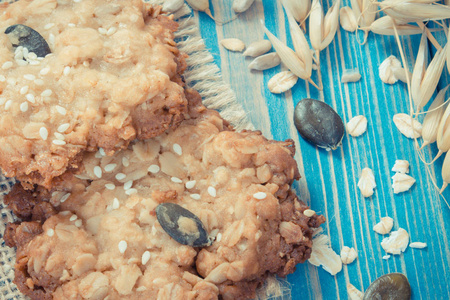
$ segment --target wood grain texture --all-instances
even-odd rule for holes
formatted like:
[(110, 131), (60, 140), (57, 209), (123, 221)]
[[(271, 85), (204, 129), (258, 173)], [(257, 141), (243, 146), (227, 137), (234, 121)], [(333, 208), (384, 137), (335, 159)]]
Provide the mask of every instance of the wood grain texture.
[[(338, 253), (343, 246), (355, 247), (359, 256), (357, 260), (335, 276), (307, 263), (297, 267), (297, 272), (287, 277), (292, 284), (292, 299), (347, 299), (346, 284), (351, 283), (359, 289), (366, 289), (374, 279), (386, 273), (401, 272), (409, 278), (413, 293), (413, 299), (450, 299), (450, 249), (448, 243), (450, 231), (450, 210), (439, 196), (412, 142), (399, 133), (392, 121), (394, 114), (402, 112), (408, 113), (409, 105), (406, 85), (400, 82), (393, 85), (386, 85), (379, 80), (378, 67), (385, 58), (391, 55), (400, 56), (394, 37), (369, 35), (368, 42), (364, 45), (359, 44), (354, 34), (340, 30), (331, 45), (321, 53), (321, 57), (324, 91), (320, 92), (300, 80), (291, 91), (280, 95), (272, 95), (267, 88), (268, 79), (285, 68), (281, 66), (264, 72), (251, 72), (246, 68), (251, 60), (238, 53), (230, 52), (219, 46), (219, 41), (224, 38), (239, 38), (248, 44), (265, 37), (258, 20), (263, 20), (269, 30), (292, 47), (285, 16), (278, 2), (271, 0), (257, 0), (252, 7), (235, 21), (219, 27), (203, 13), (197, 14), (202, 36), (222, 71), (224, 79), (232, 86), (252, 122), (267, 136), (278, 140), (293, 139), (297, 147), (296, 159), (303, 177), (295, 187), (302, 199), (327, 218), (324, 230), (331, 236), (332, 246)], [(293, 123), (293, 110), (298, 101), (306, 97), (311, 97), (323, 100), (334, 108), (346, 122), (354, 116), (361, 114), (366, 116), (369, 122), (367, 133), (357, 138), (345, 135), (342, 146), (333, 152), (327, 152), (309, 144), (299, 137)], [(404, 254), (392, 256), (389, 260), (381, 259), (385, 253), (380, 244), (383, 237), (371, 229), (384, 215), (394, 218), (394, 231), (400, 227), (408, 231), (412, 241), (426, 242), (428, 247), (422, 250), (408, 248)], [(410, 191), (396, 195), (391, 186), (392, 167), (396, 159), (408, 159), (411, 165), (410, 173), (417, 181)], [(377, 185), (374, 195), (368, 199), (363, 198), (357, 186), (361, 169), (370, 167), (374, 172)], [(231, 1), (211, 0), (211, 7), (217, 19), (226, 20), (232, 18)], [(411, 72), (420, 36), (401, 38)], [(357, 83), (342, 84), (340, 80), (343, 70), (358, 68), (363, 78)], [(441, 170), (443, 158), (429, 168), (438, 185), (442, 185)], [(428, 161), (438, 152), (434, 145), (423, 152)], [(440, 83), (441, 88), (450, 83), (448, 75)], [(328, 8), (332, 2), (324, 0), (323, 7)], [(450, 200), (450, 188), (443, 194)], [(444, 45), (445, 37), (441, 36), (437, 39)], [(349, 5), (349, 1), (344, 1), (343, 5)]]

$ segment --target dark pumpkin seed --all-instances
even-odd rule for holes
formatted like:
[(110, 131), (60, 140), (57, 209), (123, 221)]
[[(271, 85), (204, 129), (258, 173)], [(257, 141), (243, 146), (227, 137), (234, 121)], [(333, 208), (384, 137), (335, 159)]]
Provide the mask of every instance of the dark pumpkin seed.
[(309, 142), (319, 147), (325, 148), (328, 150), (335, 150), (341, 144), (345, 131), (345, 127), (343, 122), (339, 115), (328, 105), (324, 102), (308, 98), (299, 101), (294, 112), (294, 122), (298, 131), (303, 138)]
[(369, 287), (365, 292), (363, 300), (375, 299), (378, 300), (409, 300), (411, 297), (411, 290), (410, 285), (407, 279), (403, 274), (399, 273), (391, 273), (382, 276), (376, 279)]
[(162, 227), (166, 232), (170, 236), (180, 244), (196, 247), (203, 247), (211, 245), (212, 242), (203, 224), (198, 217), (188, 210), (175, 203), (164, 203), (157, 206), (156, 211), (157, 218)]
[(33, 52), (39, 57), (44, 57), (51, 52), (49, 47), (47, 43), (43, 37), (39, 33), (33, 29), (25, 25), (20, 24), (16, 24), (8, 27), (5, 31), (14, 47), (23, 46), (21, 47), (27, 48), (30, 53)]

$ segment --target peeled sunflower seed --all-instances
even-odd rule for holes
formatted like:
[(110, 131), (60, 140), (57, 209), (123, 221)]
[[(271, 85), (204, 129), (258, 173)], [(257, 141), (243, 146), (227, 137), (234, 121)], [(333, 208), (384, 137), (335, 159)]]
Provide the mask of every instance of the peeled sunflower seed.
[(250, 44), (244, 52), (243, 54), (244, 56), (257, 57), (262, 55), (268, 52), (272, 47), (272, 45), (270, 41), (266, 40), (260, 40)]
[(211, 245), (212, 242), (203, 224), (198, 217), (188, 210), (175, 203), (162, 203), (156, 207), (156, 216), (161, 226), (167, 234), (180, 244), (196, 247), (205, 247)]
[(220, 44), (225, 48), (228, 50), (237, 52), (241, 52), (244, 50), (245, 46), (245, 44), (240, 40), (236, 38), (227, 38), (229, 39), (224, 39), (220, 41)]
[(363, 300), (380, 299), (385, 299), (408, 300), (411, 298), (411, 290), (410, 285), (407, 279), (403, 274), (397, 273), (391, 273), (382, 276), (376, 279), (369, 287), (365, 292)]
[(420, 123), (416, 120), (412, 119), (412, 117), (404, 113), (400, 113), (395, 115), (394, 115), (393, 119), (394, 123), (399, 131), (405, 136), (412, 139), (421, 137), (422, 132), (422, 124)]
[(273, 93), (277, 94), (285, 92), (289, 90), (297, 83), (298, 79), (298, 77), (291, 72), (289, 71), (284, 71), (275, 75), (269, 80), (268, 85), (269, 90)]
[(249, 64), (248, 68), (251, 70), (256, 70), (261, 71), (269, 69), (277, 66), (281, 63), (281, 59), (280, 58), (276, 52), (272, 52), (264, 55), (262, 55), (256, 58)]
[(31, 28), (27, 26), (21, 24), (18, 24), (7, 27), (4, 34), (7, 34), (10, 41), (14, 47), (21, 46), (28, 49), (29, 53), (33, 52), (39, 57), (44, 57), (51, 52), (48, 44), (42, 36), (38, 32)]
[(307, 98), (300, 101), (296, 106), (294, 113), (294, 122), (298, 131), (303, 138), (314, 145), (330, 150), (334, 150), (341, 145), (345, 131), (345, 127), (342, 120), (335, 110), (325, 103), (314, 99)]
[(356, 137), (357, 137), (363, 134), (367, 129), (367, 119), (364, 115), (360, 115), (352, 118), (347, 124), (347, 131), (351, 136)]

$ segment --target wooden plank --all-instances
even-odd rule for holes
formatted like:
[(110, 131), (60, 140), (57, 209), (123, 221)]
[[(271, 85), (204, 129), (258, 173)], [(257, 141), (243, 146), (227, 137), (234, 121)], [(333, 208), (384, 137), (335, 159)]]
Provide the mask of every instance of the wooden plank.
[[(255, 126), (268, 136), (278, 140), (293, 138), (297, 147), (296, 159), (303, 177), (297, 188), (300, 195), (315, 210), (326, 216), (328, 221), (323, 227), (331, 237), (332, 247), (339, 252), (342, 246), (354, 246), (360, 257), (336, 276), (332, 276), (324, 271), (308, 264), (299, 265), (296, 272), (288, 277), (291, 284), (293, 299), (347, 299), (346, 284), (351, 283), (360, 289), (365, 289), (377, 277), (390, 272), (401, 272), (408, 276), (413, 292), (413, 299), (450, 299), (450, 270), (448, 238), (450, 227), (450, 211), (433, 187), (433, 183), (411, 141), (400, 135), (392, 121), (393, 114), (409, 111), (409, 105), (406, 84), (385, 85), (378, 77), (378, 66), (389, 55), (400, 57), (394, 37), (370, 35), (366, 45), (360, 45), (353, 34), (340, 30), (332, 43), (321, 55), (324, 91), (320, 92), (300, 81), (291, 91), (283, 95), (272, 95), (267, 88), (267, 81), (284, 67), (279, 67), (260, 73), (252, 73), (247, 70), (248, 60), (238, 53), (231, 53), (219, 46), (218, 41), (223, 38), (236, 37), (248, 44), (264, 36), (258, 20), (263, 20), (270, 31), (292, 46), (284, 14), (278, 2), (269, 0), (256, 1), (250, 10), (231, 23), (219, 27), (203, 14), (199, 14), (201, 31), (206, 43), (222, 70), (225, 79), (233, 88)], [(345, 122), (359, 114), (365, 115), (369, 122), (368, 132), (356, 139), (346, 135), (342, 147), (331, 153), (316, 148), (302, 140), (297, 133), (292, 119), (294, 107), (299, 100), (306, 97), (322, 99), (335, 108)], [(385, 254), (380, 244), (383, 237), (373, 232), (372, 227), (386, 214), (394, 219), (394, 229), (401, 227), (410, 233), (411, 241), (423, 241), (429, 245), (425, 250), (408, 249), (403, 255), (391, 257), (387, 262), (381, 258)], [(392, 167), (396, 159), (407, 159), (411, 162), (410, 174), (418, 181), (409, 192), (395, 195), (391, 187)], [(374, 196), (365, 200), (357, 187), (360, 172), (365, 166), (373, 169), (377, 184)], [(401, 38), (411, 71), (418, 46), (419, 36)], [(232, 18), (231, 4), (225, 1), (212, 0), (212, 6), (218, 19)], [(343, 69), (359, 68), (362, 78), (358, 83), (341, 84), (340, 79)], [(442, 158), (430, 168), (438, 183), (442, 183), (440, 172)], [(434, 146), (424, 152), (425, 158), (429, 161), (436, 151)], [(443, 195), (450, 200), (450, 188)], [(446, 76), (440, 87), (450, 82)], [(324, 4), (325, 9), (331, 5), (330, 1)], [(344, 5), (349, 5), (349, 1), (344, 1)]]

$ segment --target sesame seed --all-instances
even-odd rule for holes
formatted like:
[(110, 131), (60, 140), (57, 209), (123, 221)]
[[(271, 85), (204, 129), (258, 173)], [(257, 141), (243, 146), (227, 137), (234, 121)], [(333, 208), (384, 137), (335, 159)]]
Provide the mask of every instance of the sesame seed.
[(221, 241), (222, 237), (222, 233), (218, 233), (216, 237), (216, 241), (219, 242)]
[(125, 189), (123, 190), (127, 190), (131, 188), (133, 184), (133, 182), (134, 181), (130, 180), (125, 183), (124, 184), (123, 188)]
[(73, 23), (68, 23), (67, 26), (70, 27), (74, 27), (77, 26)]
[(38, 79), (34, 80), (34, 82), (36, 85), (40, 86), (44, 85), (44, 81), (41, 79)]
[(6, 70), (7, 69), (11, 68), (13, 66), (13, 62), (9, 61), (5, 62), (2, 66), (2, 69)]
[(61, 146), (66, 145), (66, 142), (62, 140), (58, 139), (56, 139), (52, 141), (53, 144)]
[(195, 200), (200, 200), (201, 197), (200, 194), (190, 194), (190, 197)]
[(44, 27), (45, 30), (47, 30), (51, 28), (56, 24), (53, 23), (47, 23)]
[(70, 66), (66, 66), (65, 68), (64, 66), (63, 75), (65, 75), (66, 76), (70, 74), (71, 68)]
[(105, 28), (99, 27), (101, 28), (98, 28), (99, 33), (102, 34), (106, 35), (107, 31)]
[(36, 60), (38, 58), (36, 54), (34, 52), (30, 52), (27, 56), (27, 59), (30, 60)]
[(97, 166), (95, 166), (93, 170), (94, 173), (96, 177), (101, 178), (102, 176), (102, 171), (101, 167)]
[(56, 132), (54, 134), (56, 138), (56, 139), (60, 140), (64, 140), (65, 138), (65, 136), (63, 134)]
[(22, 47), (22, 52), (24, 57), (26, 58), (28, 56), (29, 52), (28, 48)]
[(187, 189), (191, 189), (195, 186), (196, 182), (196, 180), (194, 180), (186, 182), (185, 186)]
[(154, 174), (158, 173), (160, 171), (160, 167), (157, 165), (151, 165), (148, 169), (148, 171)]
[(108, 29), (106, 33), (107, 36), (110, 36), (114, 34), (117, 30), (117, 29), (116, 27), (112, 27)]
[(45, 75), (49, 73), (50, 69), (49, 67), (46, 67), (42, 69), (41, 68), (40, 73), (41, 75)]
[(20, 88), (22, 89), (19, 90), (20, 94), (24, 95), (28, 92), (29, 88), (29, 86), (27, 85), (24, 86)]
[(106, 156), (106, 154), (103, 148), (99, 148), (99, 152), (102, 157)]
[(80, 220), (75, 221), (75, 226), (77, 227), (81, 227), (82, 225), (82, 220), (78, 219)]
[(139, 191), (138, 190), (134, 188), (131, 188), (127, 190), (126, 189), (125, 194), (130, 195), (135, 194)]
[(28, 65), (28, 62), (24, 60), (17, 60), (16, 62), (18, 66), (24, 66)]
[(47, 231), (47, 235), (50, 237), (52, 237), (54, 234), (54, 230), (52, 229), (48, 229)]
[(122, 254), (126, 251), (127, 247), (127, 242), (123, 240), (121, 241), (120, 241), (118, 245), (119, 251)]
[(176, 177), (171, 177), (171, 181), (175, 183), (182, 183), (182, 180)]
[(11, 107), (12, 103), (12, 100), (8, 100), (7, 102), (6, 100), (5, 106), (5, 110), (7, 110)]
[(182, 149), (180, 145), (176, 143), (173, 145), (173, 149), (176, 154), (181, 155), (182, 155)]
[(139, 292), (143, 292), (147, 290), (148, 289), (144, 286), (141, 286), (135, 289), (137, 290), (135, 291)]
[(41, 127), (39, 131), (39, 133), (41, 137), (44, 141), (47, 140), (48, 136), (48, 131), (45, 127)]
[(207, 190), (209, 195), (213, 197), (216, 197), (217, 193), (215, 188), (211, 186), (209, 186)]
[(114, 184), (110, 183), (106, 184), (105, 183), (105, 188), (109, 190), (114, 190), (116, 186)]
[(59, 114), (64, 115), (66, 115), (67, 112), (65, 108), (58, 105), (56, 105), (55, 108)]
[(118, 209), (120, 205), (119, 201), (116, 197), (115, 199), (114, 197), (112, 207), (114, 209)]
[(59, 213), (62, 214), (60, 215), (66, 216), (72, 213), (69, 211), (63, 211)]
[(15, 53), (19, 53), (18, 52), (22, 53), (23, 46), (19, 46), (15, 49)]
[(70, 221), (72, 221), (70, 222), (74, 221), (78, 219), (77, 215), (72, 215), (69, 220)]
[(258, 192), (254, 194), (253, 193), (253, 197), (256, 199), (261, 200), (266, 198), (267, 197), (266, 193), (262, 192)]
[(17, 60), (21, 60), (23, 59), (23, 55), (22, 51), (16, 51), (15, 54), (14, 58), (17, 62)]
[(22, 102), (20, 105), (20, 109), (22, 112), (26, 112), (28, 109), (28, 102)]
[(34, 103), (35, 103), (35, 96), (33, 94), (29, 93), (28, 95), (27, 93), (25, 97), (29, 102)]
[(70, 124), (68, 123), (63, 123), (65, 124), (61, 124), (57, 129), (58, 132), (63, 133), (68, 130), (68, 129), (70, 126)]
[(128, 167), (130, 163), (129, 164), (129, 159), (126, 157), (122, 157), (122, 162), (123, 166)]
[(127, 176), (123, 173), (119, 173), (117, 174), (116, 174), (115, 178), (120, 181), (121, 180), (125, 179), (126, 177)]
[(61, 203), (63, 203), (69, 198), (71, 194), (69, 193), (68, 193), (64, 195), (60, 200)]
[(117, 164), (109, 164), (105, 166), (104, 169), (106, 172), (110, 172), (114, 170), (116, 168)]
[(23, 76), (24, 78), (25, 79), (32, 81), (36, 79), (36, 77), (32, 74), (26, 74)]
[(51, 89), (48, 89), (44, 90), (41, 94), (42, 97), (48, 97), (52, 95), (52, 91)]
[(2, 75), (0, 75), (0, 82), (5, 82), (6, 81), (6, 77)]
[(145, 251), (142, 256), (142, 265), (148, 264), (146, 263), (150, 260), (150, 256), (151, 256), (149, 251)]
[(29, 64), (32, 65), (39, 65), (40, 63), (40, 61), (36, 60), (28, 60)]

